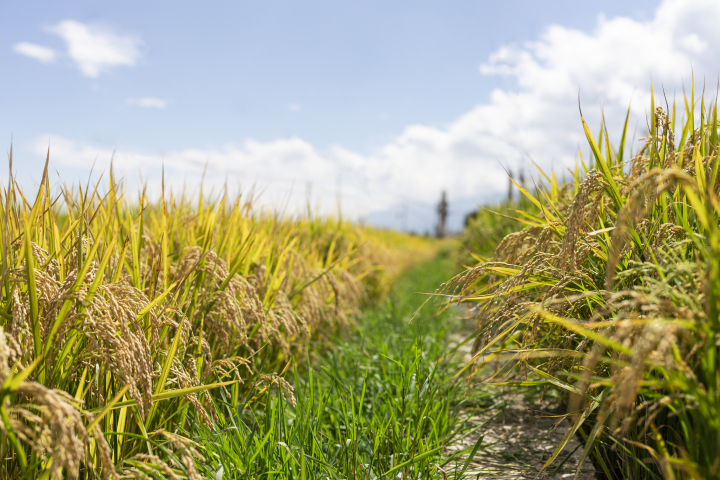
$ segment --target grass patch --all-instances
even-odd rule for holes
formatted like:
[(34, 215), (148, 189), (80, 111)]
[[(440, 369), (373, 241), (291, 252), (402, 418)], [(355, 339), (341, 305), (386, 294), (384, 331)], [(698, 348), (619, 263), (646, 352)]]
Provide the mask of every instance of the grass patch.
[(384, 303), (365, 310), (349, 336), (314, 346), (300, 366), (293, 369), (294, 400), (289, 398), (289, 386), (278, 382), (276, 388), (257, 387), (236, 407), (226, 399), (219, 410), (223, 412), (214, 430), (198, 426), (187, 434), (195, 436), (208, 460), (201, 467), (205, 476), (229, 479), (251, 478), (304, 479), (347, 478), (362, 479), (401, 478), (412, 479), (429, 478), (438, 473), (447, 460), (442, 450), (463, 432), (459, 410), (482, 399), (464, 393), (464, 385), (453, 378), (458, 366), (456, 361), (446, 359), (439, 361), (449, 350), (451, 333), (460, 330), (459, 321), (448, 312), (437, 314), (437, 304), (425, 306), (411, 325), (408, 320), (426, 297), (415, 292), (431, 292), (439, 282), (454, 270), (456, 260), (447, 255), (440, 255), (433, 260), (411, 268), (403, 274)]

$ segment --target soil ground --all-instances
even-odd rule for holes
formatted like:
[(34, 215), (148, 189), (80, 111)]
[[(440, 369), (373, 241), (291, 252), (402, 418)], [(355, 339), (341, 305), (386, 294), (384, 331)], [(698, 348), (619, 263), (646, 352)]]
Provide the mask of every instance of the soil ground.
[[(467, 420), (472, 426), (485, 424), (474, 433), (449, 448), (447, 454), (472, 447), (477, 443), (479, 436), (483, 436), (483, 442), (468, 467), (463, 478), (480, 480), (489, 479), (506, 479), (510, 480), (529, 479), (574, 479), (582, 450), (582, 444), (577, 436), (573, 436), (559, 456), (546, 470), (542, 471), (543, 465), (571, 427), (570, 421), (563, 416), (564, 410), (550, 401), (530, 401), (520, 394), (509, 392), (504, 397), (504, 409), (489, 409), (485, 414), (468, 416)], [(586, 459), (577, 478), (581, 480), (590, 480), (596, 478), (594, 469), (590, 460)], [(463, 345), (457, 351), (467, 359), (471, 357), (470, 345)], [(461, 470), (467, 456), (451, 468)], [(456, 341), (461, 343), (464, 338), (458, 334)]]

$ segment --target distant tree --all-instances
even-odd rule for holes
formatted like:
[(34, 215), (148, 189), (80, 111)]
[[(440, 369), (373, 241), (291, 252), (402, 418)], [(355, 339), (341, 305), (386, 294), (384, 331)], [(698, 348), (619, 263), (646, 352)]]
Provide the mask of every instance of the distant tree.
[(447, 217), (449, 212), (447, 199), (446, 192), (442, 190), (441, 199), (437, 207), (438, 217), (439, 221), (436, 227), (436, 238), (444, 238), (448, 236), (447, 223)]

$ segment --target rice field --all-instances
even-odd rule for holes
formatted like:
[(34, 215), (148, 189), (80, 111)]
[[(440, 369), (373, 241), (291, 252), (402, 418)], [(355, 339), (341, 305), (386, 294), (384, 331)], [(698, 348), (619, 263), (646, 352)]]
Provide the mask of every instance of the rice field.
[[(337, 218), (284, 218), (257, 210), (245, 199), (199, 194), (195, 200), (167, 192), (152, 202), (143, 191), (129, 197), (110, 173), (95, 184), (50, 187), (47, 163), (38, 190), (29, 195), (12, 182), (2, 190), (2, 266), (0, 306), (0, 478), (202, 478), (203, 461), (215, 461), (188, 431), (216, 431), (226, 405), (269, 408), (281, 401), (296, 406), (294, 387), (284, 377), (303, 365), (309, 347), (354, 326), (360, 308), (384, 299), (391, 284), (409, 263), (431, 257), (436, 247), (424, 239), (356, 226)], [(248, 478), (238, 469), (234, 478)]]
[(473, 357), (462, 372), (497, 388), (559, 393), (572, 426), (545, 463), (546, 472), (560, 461), (564, 446), (577, 434), (583, 439), (582, 462), (592, 462), (598, 478), (632, 479), (720, 478), (720, 375), (718, 357), (720, 330), (720, 220), (717, 104), (692, 92), (678, 104), (651, 101), (647, 134), (638, 150), (628, 143), (628, 119), (617, 143), (612, 144), (605, 124), (594, 133), (582, 119), (590, 153), (580, 157), (569, 182), (559, 182), (553, 172), (540, 172), (536, 190), (530, 191), (517, 184), (525, 203), (501, 213), (523, 228), (505, 236), (488, 259), (477, 256), (475, 264), (443, 286), (443, 292), (455, 295), (454, 301), (471, 305), (476, 324)]
[[(604, 122), (595, 133), (581, 118), (589, 149), (561, 182), (554, 172), (540, 172), (534, 188), (516, 184), (521, 199), (478, 212), (458, 239), (436, 240), (356, 225), (339, 217), (281, 215), (255, 207), (251, 198), (201, 192), (194, 196), (164, 190), (153, 199), (144, 190), (130, 196), (110, 172), (94, 183), (50, 185), (47, 163), (37, 190), (27, 193), (12, 180), (0, 190), (0, 224), (3, 250), (0, 288), (0, 479), (119, 478), (198, 479), (368, 479), (482, 478), (472, 461), (499, 447), (484, 442), (483, 430), (519, 395), (539, 396), (557, 405), (568, 428), (537, 474), (551, 475), (567, 467), (567, 444), (579, 444), (578, 474), (591, 465), (598, 479), (720, 479), (720, 226), (717, 104), (692, 92), (678, 104), (651, 102), (647, 134), (638, 149), (627, 139), (629, 111), (619, 141), (613, 144)], [(471, 341), (470, 361), (458, 353)], [(497, 464), (483, 479), (503, 475)]]

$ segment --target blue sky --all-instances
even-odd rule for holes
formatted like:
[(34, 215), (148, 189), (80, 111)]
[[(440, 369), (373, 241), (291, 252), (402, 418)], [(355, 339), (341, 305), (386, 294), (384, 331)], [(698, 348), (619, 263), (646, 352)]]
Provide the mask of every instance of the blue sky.
[[(498, 196), (507, 189), (501, 164), (514, 169), (529, 168), (528, 154), (542, 165), (554, 168), (571, 164), (578, 144), (577, 111), (568, 107), (580, 88), (590, 114), (598, 116), (601, 103), (609, 115), (626, 107), (632, 96), (637, 105), (637, 121), (642, 120), (651, 76), (674, 90), (690, 77), (691, 63), (697, 76), (717, 77), (716, 32), (720, 11), (711, 1), (509, 1), (389, 2), (385, 1), (147, 2), (95, 2), (28, 1), (0, 4), (0, 17), (7, 20), (0, 34), (0, 144), (7, 152), (12, 138), (19, 181), (29, 185), (39, 176), (43, 150), (50, 146), (51, 164), (67, 182), (86, 177), (94, 161), (98, 171), (106, 170), (112, 152), (129, 185), (142, 180), (157, 186), (163, 162), (172, 185), (197, 184), (204, 163), (208, 164), (207, 182), (219, 186), (226, 182), (247, 189), (254, 184), (264, 191), (262, 201), (271, 206), (303, 204), (308, 192), (320, 208), (330, 209), (340, 194), (346, 214), (378, 224), (426, 230), (432, 226), (432, 205), (444, 188), (449, 191), (454, 227), (474, 204)], [(411, 212), (405, 221), (401, 213), (405, 207)]]

